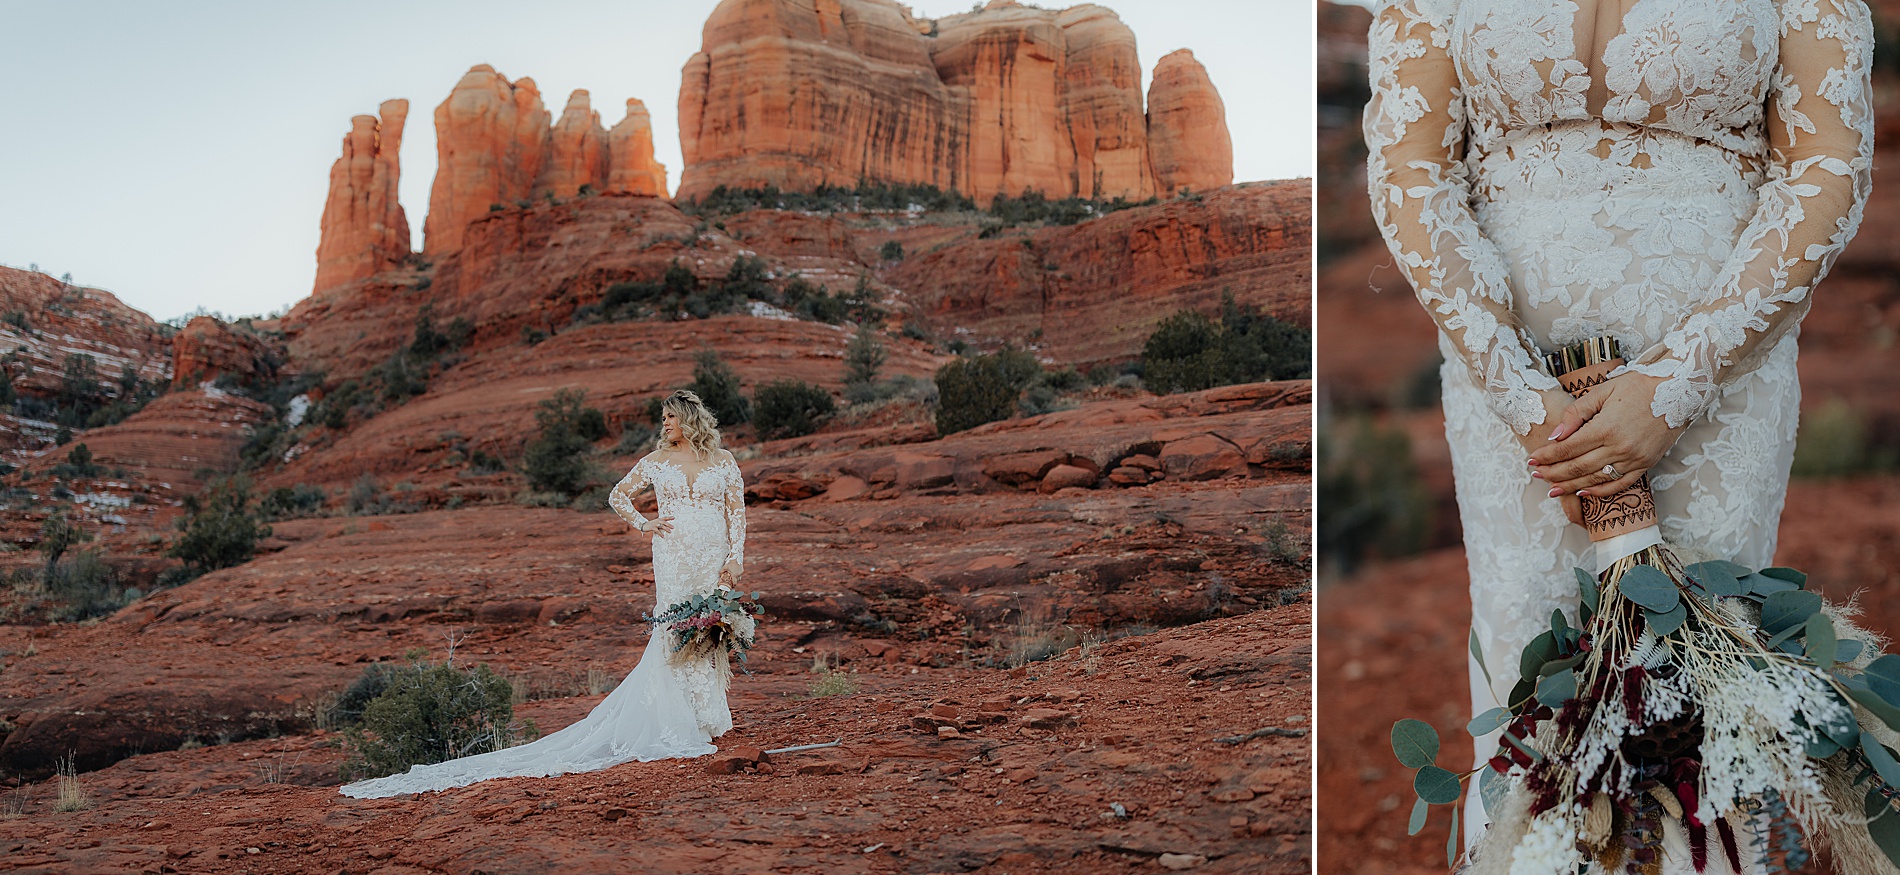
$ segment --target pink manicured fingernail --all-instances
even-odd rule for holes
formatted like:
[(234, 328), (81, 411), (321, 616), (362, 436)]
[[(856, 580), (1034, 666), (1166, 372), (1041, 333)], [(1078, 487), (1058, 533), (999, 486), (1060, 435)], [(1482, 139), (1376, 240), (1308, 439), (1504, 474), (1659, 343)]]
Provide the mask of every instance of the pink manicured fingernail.
[(1581, 489), (1578, 493), (1579, 497), (1589, 497), (1590, 493), (1586, 491), (1581, 491)]
[(1548, 497), (1555, 498), (1562, 495), (1562, 488), (1554, 488), (1549, 492)]
[(1531, 475), (1535, 479), (1544, 479), (1543, 474), (1539, 471), (1532, 470)]

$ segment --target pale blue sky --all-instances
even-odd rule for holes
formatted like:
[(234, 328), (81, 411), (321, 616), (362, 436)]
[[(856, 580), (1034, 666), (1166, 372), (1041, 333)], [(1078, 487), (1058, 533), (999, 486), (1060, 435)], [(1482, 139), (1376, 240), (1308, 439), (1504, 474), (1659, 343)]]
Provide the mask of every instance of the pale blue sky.
[[(352, 117), (398, 96), (412, 102), (402, 150), (401, 196), (418, 247), (434, 168), (433, 110), (469, 66), (486, 62), (510, 78), (533, 77), (557, 117), (571, 89), (586, 88), (608, 128), (621, 118), (626, 97), (640, 97), (653, 113), (657, 154), (676, 187), (681, 167), (676, 106), (681, 66), (699, 46), (701, 25), (717, 0), (587, 0), (415, 2), (117, 2), (0, 0), (0, 31), (9, 39), (0, 56), (0, 119), (0, 264), (73, 276), (163, 320), (202, 306), (232, 315), (259, 314), (284, 307), (309, 294), (328, 172)], [(1193, 48), (1224, 98), (1239, 181), (1312, 175), (1312, 5), (1304, 0), (1108, 0), (1135, 32), (1144, 71), (1175, 48)], [(937, 17), (970, 9), (968, 0), (920, 0), (910, 5), (920, 16)]]

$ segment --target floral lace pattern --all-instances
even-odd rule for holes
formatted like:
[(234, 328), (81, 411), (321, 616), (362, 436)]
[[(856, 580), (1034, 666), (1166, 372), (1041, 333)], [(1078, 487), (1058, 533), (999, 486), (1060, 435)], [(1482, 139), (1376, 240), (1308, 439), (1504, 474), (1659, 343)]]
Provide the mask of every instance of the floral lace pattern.
[[(1799, 399), (1794, 340), (1814, 287), (1857, 230), (1869, 191), (1873, 143), (1869, 75), (1873, 39), (1869, 13), (1861, 0), (1636, 0), (1607, 33), (1599, 31), (1598, 0), (1385, 0), (1368, 36), (1372, 96), (1364, 117), (1372, 211), (1398, 264), (1440, 329), (1445, 411), (1471, 574), (1475, 632), (1492, 662), (1509, 661), (1556, 609), (1574, 610), (1577, 589), (1568, 569), (1585, 564), (1590, 544), (1526, 471), (1518, 437), (1546, 419), (1540, 391), (1556, 387), (1538, 353), (1599, 334), (1615, 335), (1631, 355), (1630, 369), (1662, 378), (1650, 412), (1684, 433), (1650, 475), (1664, 536), (1690, 553), (1762, 566), (1771, 559), (1793, 448)], [(1474, 665), (1474, 706), (1482, 711), (1508, 695), (1509, 679), (1490, 690)], [(1481, 808), (1466, 822), (1481, 830)]]
[[(407, 773), (348, 784), (340, 792), (352, 797), (367, 798), (448, 789), (498, 777), (546, 776), (604, 769), (627, 761), (700, 756), (717, 750), (711, 741), (733, 727), (725, 690), (731, 671), (723, 651), (714, 658), (672, 658), (671, 634), (652, 634), (637, 666), (594, 710), (577, 723), (526, 745), (410, 769)], [(728, 454), (689, 477), (678, 465), (649, 457), (640, 461), (609, 493), (609, 505), (624, 519), (639, 526), (648, 520), (633, 507), (632, 498), (644, 485), (654, 486), (661, 516), (672, 518), (672, 534), (653, 539), (656, 603), (662, 607), (718, 588), (720, 571), (727, 560), (743, 561), (744, 521), (743, 483), (737, 465)]]

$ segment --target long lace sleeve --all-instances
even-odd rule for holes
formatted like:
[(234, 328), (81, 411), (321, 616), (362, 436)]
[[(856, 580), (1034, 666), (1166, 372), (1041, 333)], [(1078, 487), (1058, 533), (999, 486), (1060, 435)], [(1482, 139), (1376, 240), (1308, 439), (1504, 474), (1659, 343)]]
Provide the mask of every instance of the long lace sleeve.
[(618, 516), (637, 527), (643, 528), (648, 521), (634, 506), (633, 497), (647, 483), (640, 464), (636, 464), (610, 491), (607, 502)]
[(1636, 357), (1631, 369), (1663, 379), (1652, 401), (1652, 413), (1676, 428), (1706, 413), (1724, 384), (1753, 370), (1811, 307), (1811, 292), (1858, 229), (1871, 186), (1873, 125), (1869, 78), (1874, 40), (1870, 15), (1862, 0), (1791, 0), (1782, 4), (1779, 63), (1769, 97), (1766, 120), (1770, 146), (1769, 180), (1759, 188), (1757, 210), (1741, 235), (1711, 293), (1653, 347)]
[(736, 461), (731, 461), (732, 468), (725, 480), (724, 500), (729, 550), (726, 560), (744, 565), (744, 544), (747, 528), (745, 515), (744, 486)]
[(1422, 11), (1418, 0), (1382, 3), (1369, 34), (1369, 61), (1372, 96), (1363, 116), (1372, 212), (1387, 243), (1423, 305), (1461, 355), (1494, 412), (1519, 435), (1545, 420), (1545, 407), (1539, 390), (1557, 389), (1557, 382), (1537, 366), (1536, 345), (1512, 309), (1512, 293), (1504, 260), (1494, 244), (1479, 229), (1470, 209), (1470, 190), (1462, 160), (1466, 121), (1462, 95), (1443, 25)]

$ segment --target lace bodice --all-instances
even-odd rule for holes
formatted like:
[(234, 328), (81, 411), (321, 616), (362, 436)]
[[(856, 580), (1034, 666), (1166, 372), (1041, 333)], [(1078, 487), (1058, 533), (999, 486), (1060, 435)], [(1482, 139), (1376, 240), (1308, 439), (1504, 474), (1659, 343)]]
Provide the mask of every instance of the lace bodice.
[[(1380, 5), (1369, 38), (1372, 97), (1364, 116), (1372, 208), (1384, 236), (1421, 300), (1500, 418), (1521, 435), (1545, 418), (1540, 392), (1557, 386), (1538, 364), (1536, 328), (1555, 344), (1609, 331), (1635, 352), (1630, 368), (1662, 379), (1651, 410), (1674, 428), (1706, 413), (1723, 385), (1754, 369), (1807, 312), (1812, 289), (1857, 230), (1870, 187), (1873, 139), (1869, 81), (1873, 40), (1869, 13), (1861, 0), (1636, 0), (1620, 18), (1612, 0), (1398, 0)], [(1737, 224), (1719, 202), (1701, 211), (1669, 208), (1672, 184), (1748, 205)], [(1527, 205), (1532, 196), (1603, 199), (1603, 211), (1541, 212)], [(1481, 226), (1552, 238), (1507, 256)], [(1666, 256), (1717, 256), (1704, 269), (1673, 264)], [(1487, 206), (1507, 199), (1516, 211), (1480, 221)], [(1539, 280), (1527, 296), (1512, 287), (1513, 278)]]
[(676, 528), (681, 517), (691, 515), (702, 519), (713, 514), (723, 519), (727, 546), (721, 562), (730, 561), (743, 565), (746, 528), (744, 504), (744, 488), (739, 468), (730, 454), (721, 451), (721, 458), (689, 474), (677, 463), (650, 455), (641, 459), (610, 491), (609, 504), (618, 515), (634, 525), (644, 527), (649, 520), (634, 507), (633, 496), (646, 486), (651, 484), (658, 500), (658, 512), (663, 517), (674, 517)]

